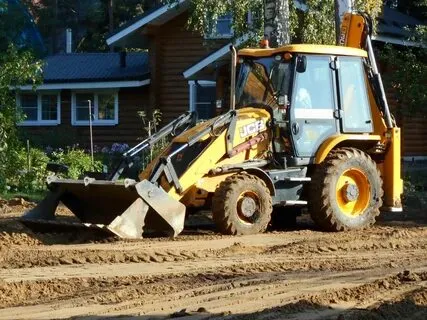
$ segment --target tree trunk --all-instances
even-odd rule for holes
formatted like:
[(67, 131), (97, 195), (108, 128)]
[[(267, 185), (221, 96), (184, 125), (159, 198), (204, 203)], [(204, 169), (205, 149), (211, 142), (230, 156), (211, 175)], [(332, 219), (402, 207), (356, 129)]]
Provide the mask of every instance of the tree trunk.
[(51, 54), (56, 54), (57, 52), (57, 39), (58, 31), (57, 33), (58, 23), (58, 0), (54, 0), (53, 7), (53, 24), (51, 32), (51, 36), (52, 40), (51, 46), (52, 51)]
[(290, 43), (289, 20), (289, 4), (288, 0), (264, 0), (264, 35), (269, 41), (270, 47), (276, 47), (284, 45)]
[(108, 0), (108, 8), (109, 26), (109, 33), (112, 33), (114, 30), (114, 21), (113, 0)]
[[(109, 29), (109, 33), (112, 34), (114, 30), (114, 10), (113, 6), (114, 6), (113, 0), (108, 0), (108, 11)], [(110, 46), (110, 52), (112, 52), (114, 51), (114, 47), (112, 46)]]
[(336, 39), (336, 43), (339, 44), (339, 41), (341, 24), (343, 17), (346, 12), (350, 12), (352, 9), (352, 0), (335, 0), (335, 19)]

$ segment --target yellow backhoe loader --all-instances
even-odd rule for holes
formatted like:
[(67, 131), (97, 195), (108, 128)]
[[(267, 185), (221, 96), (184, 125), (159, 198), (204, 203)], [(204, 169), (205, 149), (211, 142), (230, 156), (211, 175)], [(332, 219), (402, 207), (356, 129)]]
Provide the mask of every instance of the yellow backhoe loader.
[[(40, 204), (22, 218), (28, 223), (53, 221), (59, 201), (68, 207), (85, 225), (103, 228), (123, 238), (140, 238), (146, 230), (160, 231), (176, 237), (183, 229), (187, 208), (210, 208), (219, 231), (225, 234), (252, 234), (265, 231), (270, 222), (273, 209), (285, 218), (296, 207), (307, 207), (314, 221), (324, 230), (337, 231), (368, 227), (373, 224), (380, 211), (401, 211), (400, 133), (390, 113), (371, 43), (369, 18), (362, 14), (352, 13), (345, 16), (342, 26), (339, 46), (297, 44), (276, 48), (232, 50), (231, 95), (229, 112), (196, 125), (192, 112), (184, 114), (158, 132), (125, 153), (121, 164), (107, 179), (101, 180), (88, 176), (81, 180), (65, 180), (52, 176), (48, 178), (49, 194)], [(119, 181), (124, 169), (133, 164), (134, 157), (160, 140), (178, 130), (182, 131), (141, 174), (138, 181), (127, 179)]]

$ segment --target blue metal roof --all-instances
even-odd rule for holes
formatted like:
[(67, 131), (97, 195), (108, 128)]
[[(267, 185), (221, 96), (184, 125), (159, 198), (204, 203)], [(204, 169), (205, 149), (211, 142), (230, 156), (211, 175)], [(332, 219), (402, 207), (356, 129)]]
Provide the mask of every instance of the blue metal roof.
[(424, 25), (423, 22), (415, 18), (400, 12), (387, 6), (384, 6), (382, 14), (378, 19), (378, 29), (377, 31), (379, 35), (388, 35), (400, 38), (405, 38), (411, 35), (410, 31), (405, 29), (405, 27), (412, 28), (412, 29), (417, 25)]
[(120, 53), (83, 53), (61, 54), (50, 56), (45, 59), (45, 64), (43, 68), (43, 73), (44, 83), (84, 82), (112, 81), (135, 80), (145, 80), (150, 78), (148, 59), (148, 53), (126, 53), (126, 67), (121, 67), (120, 62)]

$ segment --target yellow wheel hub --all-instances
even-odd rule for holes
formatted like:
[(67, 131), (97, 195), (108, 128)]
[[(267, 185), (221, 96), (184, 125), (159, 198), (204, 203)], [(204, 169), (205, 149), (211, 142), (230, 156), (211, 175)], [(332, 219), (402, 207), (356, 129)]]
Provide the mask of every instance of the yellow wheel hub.
[(336, 197), (339, 208), (345, 214), (353, 217), (361, 215), (369, 205), (370, 201), (371, 186), (367, 177), (362, 171), (352, 168), (353, 169), (346, 170), (338, 179), (336, 187)]

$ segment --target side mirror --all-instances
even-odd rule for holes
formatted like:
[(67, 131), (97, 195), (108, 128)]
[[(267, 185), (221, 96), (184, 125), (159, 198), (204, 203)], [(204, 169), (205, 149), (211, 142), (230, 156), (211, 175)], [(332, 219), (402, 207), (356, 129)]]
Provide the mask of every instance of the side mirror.
[(296, 71), (299, 73), (304, 73), (306, 71), (307, 65), (307, 60), (306, 56), (298, 56), (296, 60)]

